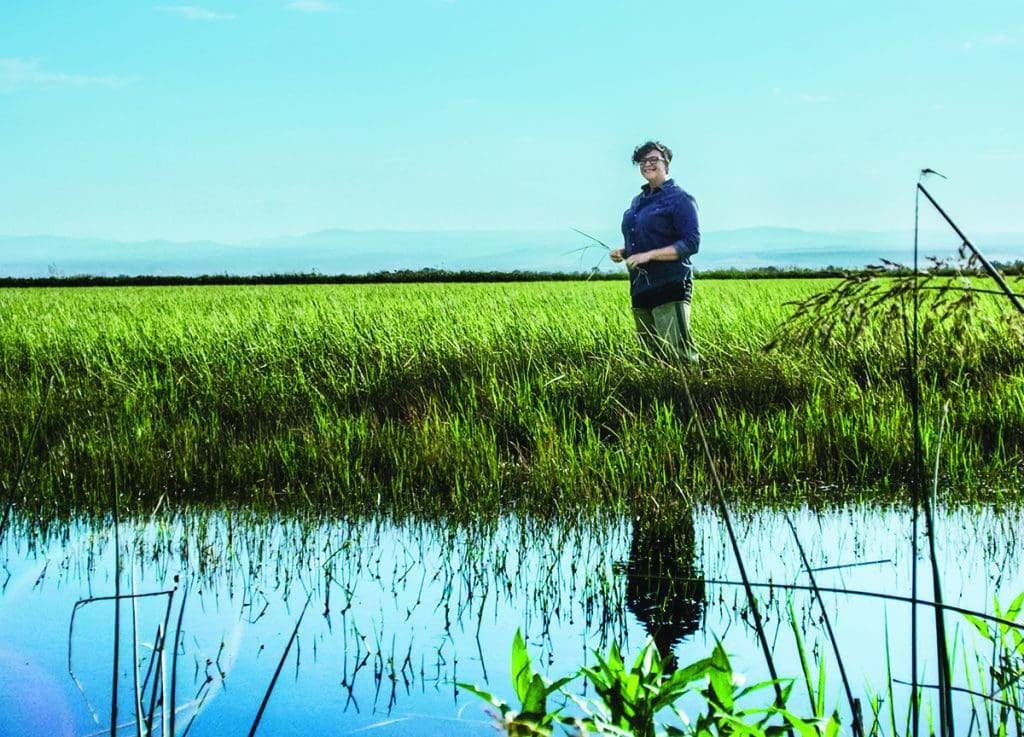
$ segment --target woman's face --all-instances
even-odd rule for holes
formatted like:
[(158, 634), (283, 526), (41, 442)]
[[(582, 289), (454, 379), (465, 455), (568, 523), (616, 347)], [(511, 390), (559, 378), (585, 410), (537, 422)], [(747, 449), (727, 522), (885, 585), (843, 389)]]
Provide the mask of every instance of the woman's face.
[(667, 179), (667, 161), (660, 152), (656, 150), (652, 150), (643, 156), (639, 163), (639, 168), (642, 175), (650, 184), (659, 185)]

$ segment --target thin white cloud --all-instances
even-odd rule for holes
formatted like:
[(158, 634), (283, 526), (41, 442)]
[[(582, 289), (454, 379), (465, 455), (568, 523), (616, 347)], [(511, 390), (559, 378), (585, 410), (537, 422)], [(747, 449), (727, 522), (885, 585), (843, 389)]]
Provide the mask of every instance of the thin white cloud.
[(29, 87), (58, 86), (83, 87), (89, 86), (115, 88), (124, 86), (133, 80), (115, 76), (96, 76), (64, 73), (44, 70), (38, 61), (18, 58), (0, 58), (0, 92), (8, 92)]
[(971, 40), (967, 40), (962, 43), (962, 49), (969, 51), (977, 48), (996, 47), (1005, 47), (1017, 44), (1017, 38), (1005, 33), (997, 33), (985, 37)]
[(163, 12), (177, 15), (187, 20), (194, 21), (206, 21), (231, 20), (235, 18), (234, 14), (221, 13), (197, 6), (193, 5), (185, 6), (164, 6), (157, 8)]
[(828, 95), (817, 95), (804, 93), (799, 95), (800, 102), (811, 104), (821, 104), (830, 102), (834, 99)]
[(1012, 45), (1016, 43), (1016, 38), (1003, 33), (998, 33), (993, 35), (989, 36), (982, 40), (985, 45), (998, 46)]
[(311, 13), (335, 12), (339, 9), (336, 3), (325, 0), (293, 0), (287, 5), (290, 9), (302, 12)]

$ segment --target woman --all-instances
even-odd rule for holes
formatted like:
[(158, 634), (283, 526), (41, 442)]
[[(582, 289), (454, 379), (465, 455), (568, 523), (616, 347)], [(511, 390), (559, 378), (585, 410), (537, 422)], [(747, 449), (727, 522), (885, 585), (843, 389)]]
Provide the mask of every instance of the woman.
[(609, 253), (611, 260), (617, 263), (625, 261), (630, 275), (633, 312), (640, 339), (654, 354), (685, 368), (698, 370), (700, 358), (690, 331), (690, 307), (693, 272), (689, 257), (699, 250), (700, 237), (695, 200), (668, 177), (672, 154), (669, 148), (657, 142), (649, 141), (634, 149), (632, 158), (646, 182), (623, 216), (622, 227), (624, 246)]

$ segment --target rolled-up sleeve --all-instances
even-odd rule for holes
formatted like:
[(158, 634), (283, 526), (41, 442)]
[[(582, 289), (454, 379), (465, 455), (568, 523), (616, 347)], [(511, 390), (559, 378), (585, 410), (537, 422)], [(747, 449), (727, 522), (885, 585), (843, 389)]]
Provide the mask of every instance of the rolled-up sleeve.
[(693, 201), (689, 196), (681, 195), (672, 209), (673, 223), (676, 231), (679, 235), (679, 239), (672, 244), (681, 259), (686, 258), (698, 252), (700, 243), (700, 233), (696, 209)]

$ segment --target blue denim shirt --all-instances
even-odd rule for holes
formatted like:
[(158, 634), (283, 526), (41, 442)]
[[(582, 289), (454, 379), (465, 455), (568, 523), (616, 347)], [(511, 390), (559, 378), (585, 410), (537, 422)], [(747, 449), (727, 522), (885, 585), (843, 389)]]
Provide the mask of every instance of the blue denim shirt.
[(689, 257), (699, 251), (700, 235), (694, 199), (669, 178), (661, 187), (653, 190), (645, 184), (640, 194), (635, 197), (623, 216), (622, 227), (626, 256), (672, 245), (680, 257), (677, 261), (652, 261), (630, 271), (631, 291), (634, 306), (650, 308), (669, 302), (688, 299), (688, 283), (694, 275)]

